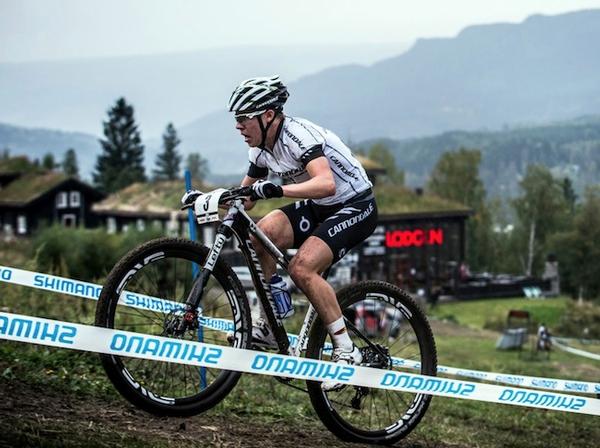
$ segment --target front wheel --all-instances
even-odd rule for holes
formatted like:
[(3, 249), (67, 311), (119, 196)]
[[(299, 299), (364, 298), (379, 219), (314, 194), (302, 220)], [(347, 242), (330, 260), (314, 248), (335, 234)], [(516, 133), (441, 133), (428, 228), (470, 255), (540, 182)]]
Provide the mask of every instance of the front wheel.
[[(406, 292), (388, 283), (376, 281), (367, 281), (343, 288), (337, 294), (350, 336), (363, 355), (363, 363), (381, 369), (400, 370), (402, 365), (418, 366), (407, 372), (436, 376), (437, 359), (434, 339), (428, 321), (419, 307)], [(345, 441), (376, 444), (392, 444), (405, 437), (416, 427), (428, 408), (432, 396), (399, 391), (352, 386), (346, 386), (339, 391), (323, 392), (320, 382), (307, 381), (307, 386), (313, 407), (324, 425), (337, 436)], [(315, 322), (310, 334), (306, 355), (309, 358), (329, 360), (331, 355), (326, 329), (319, 317)]]
[[(97, 307), (96, 326), (171, 338), (160, 346), (139, 347), (132, 343), (132, 350), (152, 350), (160, 355), (168, 354), (178, 359), (191, 358), (193, 354), (181, 348), (180, 340), (201, 342), (229, 346), (228, 334), (233, 334), (233, 347), (249, 349), (251, 324), (247, 298), (238, 279), (232, 269), (223, 260), (218, 260), (204, 289), (200, 304), (199, 313), (186, 330), (177, 331), (183, 315), (181, 309), (195, 281), (195, 275), (204, 263), (209, 249), (186, 239), (162, 238), (147, 243), (128, 253), (111, 271), (102, 290)], [(209, 409), (221, 401), (231, 390), (240, 378), (239, 372), (167, 362), (102, 354), (101, 360), (107, 375), (119, 392), (133, 404), (153, 414), (175, 416), (189, 416)]]

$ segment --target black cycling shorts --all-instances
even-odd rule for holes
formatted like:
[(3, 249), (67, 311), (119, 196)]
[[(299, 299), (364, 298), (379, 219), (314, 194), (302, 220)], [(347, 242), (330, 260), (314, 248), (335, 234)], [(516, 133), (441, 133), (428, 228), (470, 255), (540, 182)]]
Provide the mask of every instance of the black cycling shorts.
[(377, 225), (378, 215), (377, 208), (374, 197), (371, 193), (367, 198), (360, 199), (361, 194), (356, 201), (350, 200), (343, 204), (324, 206), (317, 205), (311, 199), (298, 201), (281, 208), (288, 218), (292, 226), (294, 234), (294, 243), (293, 248), (298, 248), (311, 236), (318, 237), (329, 246), (333, 254), (333, 263), (339, 261), (348, 251), (371, 235)]

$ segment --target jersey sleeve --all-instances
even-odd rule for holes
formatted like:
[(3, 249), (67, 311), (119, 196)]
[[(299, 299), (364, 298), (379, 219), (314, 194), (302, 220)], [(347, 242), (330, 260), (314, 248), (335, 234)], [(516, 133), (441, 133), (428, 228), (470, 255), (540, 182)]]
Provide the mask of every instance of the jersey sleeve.
[(310, 162), (310, 161), (319, 157), (324, 156), (323, 147), (323, 145), (315, 145), (306, 150), (301, 156), (300, 159), (304, 167), (305, 166)]
[(248, 153), (249, 155), (249, 166), (247, 174), (250, 177), (258, 179), (268, 176), (268, 168), (265, 162), (264, 157), (261, 157), (262, 150), (255, 148), (250, 148)]
[(321, 130), (317, 129), (309, 124), (298, 121), (292, 121), (289, 125), (284, 128), (285, 140), (286, 145), (292, 153), (293, 157), (305, 166), (309, 162), (314, 159), (323, 155), (325, 140)]

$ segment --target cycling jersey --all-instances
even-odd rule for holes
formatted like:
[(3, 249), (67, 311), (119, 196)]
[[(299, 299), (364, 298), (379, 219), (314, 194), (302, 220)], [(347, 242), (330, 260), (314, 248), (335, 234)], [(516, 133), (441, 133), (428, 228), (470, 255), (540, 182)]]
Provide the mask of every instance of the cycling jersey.
[(286, 180), (296, 183), (300, 183), (311, 179), (305, 167), (312, 160), (321, 156), (325, 156), (333, 173), (336, 186), (336, 193), (332, 196), (312, 200), (317, 205), (331, 205), (343, 203), (368, 190), (372, 185), (363, 167), (352, 154), (350, 149), (332, 132), (304, 119), (285, 116), (278, 128), (275, 144), (272, 150), (264, 148), (249, 148), (250, 167), (248, 171), (248, 177), (259, 178), (266, 177), (270, 172)]

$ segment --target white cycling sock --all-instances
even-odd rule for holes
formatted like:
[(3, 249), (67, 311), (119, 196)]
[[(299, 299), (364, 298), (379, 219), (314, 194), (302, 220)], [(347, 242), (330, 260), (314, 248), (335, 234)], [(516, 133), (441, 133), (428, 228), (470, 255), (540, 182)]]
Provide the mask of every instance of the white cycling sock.
[(343, 316), (337, 320), (327, 325), (327, 330), (332, 340), (333, 346), (336, 348), (342, 348), (346, 351), (352, 351), (354, 345), (348, 334), (344, 321)]

